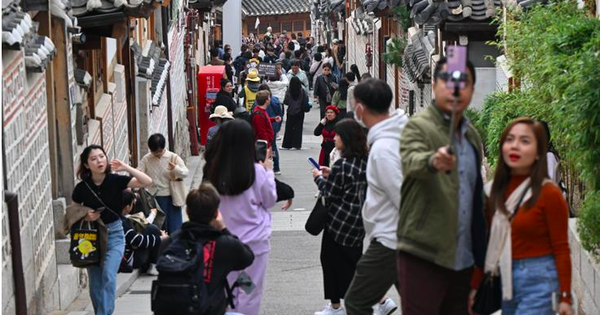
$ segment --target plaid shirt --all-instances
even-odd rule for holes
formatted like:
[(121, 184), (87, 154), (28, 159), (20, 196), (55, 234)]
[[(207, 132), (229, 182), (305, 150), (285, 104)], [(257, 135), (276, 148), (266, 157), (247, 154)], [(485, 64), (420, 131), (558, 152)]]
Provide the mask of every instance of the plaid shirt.
[(318, 186), (321, 195), (325, 197), (326, 205), (329, 210), (326, 225), (327, 230), (336, 242), (344, 246), (353, 247), (359, 247), (363, 245), (363, 241), (365, 234), (361, 213), (361, 209), (365, 199), (367, 187), (366, 174), (367, 156), (360, 158), (356, 157), (339, 159), (332, 167), (328, 180), (320, 176), (315, 178), (315, 181)]

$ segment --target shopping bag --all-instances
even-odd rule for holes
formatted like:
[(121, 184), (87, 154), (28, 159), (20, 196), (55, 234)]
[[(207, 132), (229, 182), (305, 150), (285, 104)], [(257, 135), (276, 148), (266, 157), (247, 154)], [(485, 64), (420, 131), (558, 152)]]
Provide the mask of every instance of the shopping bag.
[(70, 232), (71, 236), (70, 249), (70, 258), (72, 266), (81, 268), (100, 264), (100, 250), (99, 235), (97, 225), (99, 223), (82, 220), (83, 219), (73, 225)]

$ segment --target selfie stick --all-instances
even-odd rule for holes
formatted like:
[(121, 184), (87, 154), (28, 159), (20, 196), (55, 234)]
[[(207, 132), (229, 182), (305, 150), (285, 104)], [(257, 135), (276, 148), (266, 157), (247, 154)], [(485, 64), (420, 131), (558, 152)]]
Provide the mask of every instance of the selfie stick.
[[(456, 135), (456, 126), (455, 128), (456, 120), (456, 112), (458, 104), (458, 100), (460, 88), (460, 81), (464, 80), (465, 75), (459, 71), (455, 71), (451, 73), (451, 79), (454, 84), (453, 101), (451, 116), (449, 136), (450, 141), (448, 150), (447, 151), (448, 154), (454, 154), (454, 147)], [(449, 174), (452, 172), (448, 169), (445, 174)]]

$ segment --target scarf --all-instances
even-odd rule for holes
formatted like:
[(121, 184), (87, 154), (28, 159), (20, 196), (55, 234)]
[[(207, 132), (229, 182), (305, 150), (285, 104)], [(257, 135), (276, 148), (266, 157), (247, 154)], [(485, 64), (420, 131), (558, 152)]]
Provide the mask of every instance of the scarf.
[[(484, 271), (496, 275), (500, 273), (502, 288), (502, 296), (503, 300), (510, 300), (513, 298), (512, 279), (512, 253), (511, 224), (510, 217), (516, 209), (520, 208), (524, 201), (528, 200), (533, 195), (530, 186), (530, 178), (527, 178), (515, 189), (507, 199), (505, 203), (505, 206), (510, 216), (505, 215), (500, 209), (496, 209), (492, 221), (489, 241), (486, 255)], [(493, 182), (489, 182), (485, 187), (486, 194), (489, 198)]]

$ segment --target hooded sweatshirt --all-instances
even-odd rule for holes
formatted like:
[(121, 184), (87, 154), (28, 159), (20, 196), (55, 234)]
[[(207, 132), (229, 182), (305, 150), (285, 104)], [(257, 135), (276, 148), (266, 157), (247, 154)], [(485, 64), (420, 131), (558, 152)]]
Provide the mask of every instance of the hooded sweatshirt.
[(396, 250), (397, 244), (396, 230), (398, 226), (400, 202), (400, 191), (403, 178), (400, 154), (400, 135), (409, 118), (402, 109), (398, 109), (388, 118), (378, 123), (369, 130), (367, 141), (370, 148), (367, 166), (367, 180), (368, 186), (365, 201), (362, 210), (362, 214), (366, 237), (370, 240), (375, 239), (384, 246), (392, 250)]

